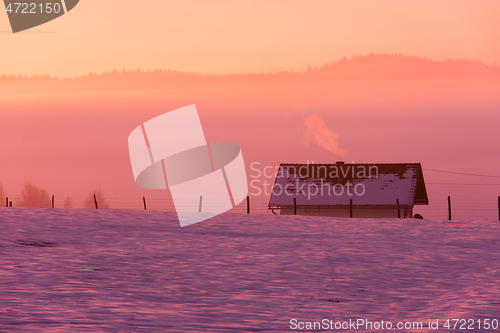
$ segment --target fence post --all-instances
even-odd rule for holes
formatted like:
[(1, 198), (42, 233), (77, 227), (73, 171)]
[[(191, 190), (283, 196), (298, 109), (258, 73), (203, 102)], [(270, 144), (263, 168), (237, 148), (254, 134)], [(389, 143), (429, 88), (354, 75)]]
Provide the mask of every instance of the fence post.
[(53, 194), (52, 199), (52, 208), (54, 208), (54, 199), (55, 199)]
[(200, 196), (199, 208), (199, 212), (203, 211), (202, 210), (202, 196)]
[(12, 207), (12, 201), (10, 201), (9, 206), (10, 207)]
[(247, 198), (247, 214), (250, 214), (250, 199), (248, 195)]
[(353, 201), (354, 200), (350, 199), (350, 218), (353, 218)]
[(4, 207), (9, 207), (9, 204), (8, 197), (6, 197), (6, 206)]
[(145, 197), (143, 197), (144, 210), (147, 210), (146, 201)]
[(401, 218), (400, 208), (399, 199), (395, 200), (397, 201), (397, 206), (398, 218)]
[(451, 220), (452, 220), (451, 207), (451, 198), (452, 197), (448, 196), (448, 219)]
[(96, 197), (96, 196), (94, 193), (94, 198), (95, 208), (98, 209), (98, 205)]
[(294, 198), (294, 215), (297, 215), (297, 211), (296, 198)]

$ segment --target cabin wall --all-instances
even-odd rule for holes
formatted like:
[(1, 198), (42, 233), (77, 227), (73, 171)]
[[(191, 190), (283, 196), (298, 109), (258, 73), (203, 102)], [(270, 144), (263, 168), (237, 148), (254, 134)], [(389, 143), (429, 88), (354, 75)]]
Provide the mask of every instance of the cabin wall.
[[(365, 207), (353, 206), (353, 218), (398, 218), (397, 206), (369, 207)], [(307, 207), (297, 206), (297, 215), (334, 217), (350, 217), (350, 210), (349, 206), (335, 207), (336, 208), (328, 207), (323, 207), (319, 206)], [(413, 207), (400, 207), (401, 218), (411, 218), (413, 215)], [(294, 206), (281, 207), (280, 215), (294, 215)]]

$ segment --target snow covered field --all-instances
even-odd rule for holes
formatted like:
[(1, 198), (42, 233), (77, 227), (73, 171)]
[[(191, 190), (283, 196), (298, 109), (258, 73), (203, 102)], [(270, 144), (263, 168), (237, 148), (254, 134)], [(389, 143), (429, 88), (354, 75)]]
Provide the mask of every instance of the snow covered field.
[(429, 320), (439, 319), (439, 331), (454, 331), (443, 328), (446, 319), (500, 319), (500, 221), (434, 221), (411, 219), (341, 219), (289, 216), (226, 214), (190, 227), (180, 228), (174, 213), (151, 211), (33, 209), (0, 208), (0, 332), (68, 332), (91, 331), (120, 332), (289, 332), (291, 318), (301, 322), (328, 320), (342, 322), (361, 318), (375, 322), (423, 322), (425, 331)]

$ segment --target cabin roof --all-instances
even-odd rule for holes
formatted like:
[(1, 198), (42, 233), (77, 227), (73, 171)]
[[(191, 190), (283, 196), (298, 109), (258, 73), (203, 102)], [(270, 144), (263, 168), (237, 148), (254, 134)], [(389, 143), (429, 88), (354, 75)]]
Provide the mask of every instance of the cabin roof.
[(269, 207), (292, 206), (295, 198), (298, 205), (350, 205), (350, 199), (353, 199), (353, 205), (396, 205), (397, 198), (401, 206), (428, 205), (428, 199), (421, 164), (417, 163), (375, 164), (356, 164), (338, 163), (334, 164), (280, 164), (269, 203)]

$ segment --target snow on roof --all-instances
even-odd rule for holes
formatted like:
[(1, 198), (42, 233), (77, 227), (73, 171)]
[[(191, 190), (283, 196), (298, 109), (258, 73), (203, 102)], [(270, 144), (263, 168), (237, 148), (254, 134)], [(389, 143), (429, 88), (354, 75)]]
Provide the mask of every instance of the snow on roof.
[(397, 198), (401, 206), (407, 206), (417, 204), (428, 204), (427, 195), (422, 170), (420, 163), (394, 164), (350, 164), (339, 163), (335, 164), (281, 164), (274, 185), (269, 204), (272, 207), (293, 205), (295, 197), (298, 205), (349, 205), (352, 198), (354, 205), (396, 205)]

